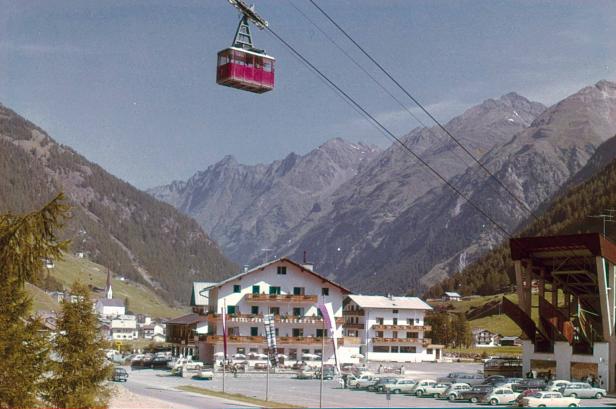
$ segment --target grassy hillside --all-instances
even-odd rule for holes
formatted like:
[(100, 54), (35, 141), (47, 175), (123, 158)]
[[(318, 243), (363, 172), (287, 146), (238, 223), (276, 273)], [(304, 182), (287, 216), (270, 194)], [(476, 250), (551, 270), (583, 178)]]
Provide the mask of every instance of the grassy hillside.
[[(153, 317), (168, 318), (174, 317), (187, 312), (187, 308), (179, 308), (171, 306), (151, 290), (141, 284), (130, 281), (122, 281), (116, 278), (112, 281), (113, 294), (114, 298), (124, 299), (128, 297), (129, 301), (129, 310), (135, 313), (142, 313)], [(106, 283), (107, 268), (86, 259), (81, 259), (66, 253), (65, 260), (55, 261), (55, 267), (49, 270), (51, 275), (67, 288), (78, 278), (83, 284), (104, 288)], [(28, 284), (28, 291), (34, 300), (35, 308), (49, 310), (58, 308), (58, 306), (48, 295), (38, 288)], [(102, 294), (93, 294), (100, 297)]]

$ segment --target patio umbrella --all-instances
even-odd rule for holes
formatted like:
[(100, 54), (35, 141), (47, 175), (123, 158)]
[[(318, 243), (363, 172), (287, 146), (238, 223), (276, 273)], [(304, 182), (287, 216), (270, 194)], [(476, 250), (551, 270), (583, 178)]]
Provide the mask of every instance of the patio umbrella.
[(217, 352), (214, 354), (214, 358), (215, 357), (223, 358), (224, 356), (224, 352), (220, 351), (221, 352)]
[(364, 357), (365, 356), (359, 353), (357, 353), (352, 355), (351, 354), (351, 358), (363, 359)]
[(315, 354), (308, 353), (304, 353), (303, 355), (302, 353), (302, 358), (313, 359), (320, 358), (320, 356)]
[(233, 358), (238, 359), (245, 359), (246, 357), (246, 355), (239, 353), (237, 353), (233, 355)]
[(288, 356), (284, 354), (277, 354), (277, 357), (280, 358), (284, 359), (288, 359)]

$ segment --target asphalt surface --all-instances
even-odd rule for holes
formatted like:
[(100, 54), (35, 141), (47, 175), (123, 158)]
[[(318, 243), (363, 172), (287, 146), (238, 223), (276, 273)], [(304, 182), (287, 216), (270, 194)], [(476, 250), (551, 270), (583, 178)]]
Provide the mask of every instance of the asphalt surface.
[[(192, 408), (226, 408), (249, 407), (243, 404), (180, 391), (174, 388), (184, 385), (191, 385), (219, 391), (222, 390), (222, 375), (217, 373), (212, 381), (202, 381), (171, 376), (168, 371), (158, 370), (140, 370), (131, 372), (126, 387), (135, 394), (154, 397), (167, 402), (173, 402)], [(324, 381), (322, 400), (322, 407), (363, 407), (367, 408), (386, 407), (443, 407), (448, 408), (485, 406), (463, 402), (450, 402), (446, 400), (430, 398), (420, 398), (404, 395), (390, 395), (391, 400), (387, 400), (387, 395), (361, 390), (342, 389), (337, 381)], [(290, 374), (271, 374), (269, 385), (269, 400), (308, 407), (320, 407), (320, 381), (315, 379), (311, 380), (294, 379)], [(417, 379), (432, 379), (456, 371), (474, 372), (481, 369), (481, 365), (460, 363), (423, 363), (419, 364), (405, 364), (406, 376)], [(230, 373), (225, 376), (225, 391), (265, 399), (266, 377), (264, 373), (246, 373), (233, 377)], [(581, 401), (581, 407), (616, 407), (616, 398), (605, 398), (600, 400), (590, 399)]]

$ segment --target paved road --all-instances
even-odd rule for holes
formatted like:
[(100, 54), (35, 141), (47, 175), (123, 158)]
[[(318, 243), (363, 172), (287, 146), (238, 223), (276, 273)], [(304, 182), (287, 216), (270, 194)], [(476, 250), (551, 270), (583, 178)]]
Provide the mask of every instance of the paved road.
[[(240, 407), (233, 402), (216, 400), (210, 398), (178, 391), (173, 388), (183, 385), (193, 385), (215, 390), (222, 390), (222, 377), (218, 374), (213, 381), (199, 381), (186, 378), (173, 377), (166, 371), (141, 370), (132, 372), (127, 385), (132, 392), (192, 407), (207, 408)], [(482, 407), (468, 402), (454, 402), (430, 398), (420, 398), (403, 395), (391, 395), (391, 401), (387, 401), (386, 395), (371, 392), (342, 389), (336, 381), (325, 381), (323, 393), (323, 407), (362, 407), (366, 408), (387, 407), (444, 407), (448, 408), (467, 407)], [(319, 396), (320, 386), (318, 380), (300, 380), (291, 378), (290, 375), (272, 374), (270, 378), (269, 398), (274, 401), (310, 407), (319, 407)], [(240, 374), (236, 379), (228, 373), (225, 379), (225, 391), (235, 393), (239, 393), (261, 399), (265, 399), (266, 374)], [(475, 371), (481, 368), (478, 364), (441, 364), (424, 363), (420, 364), (405, 364), (407, 376), (418, 379), (431, 379), (455, 371)], [(616, 407), (616, 399), (605, 398), (601, 400), (582, 400), (582, 407)]]

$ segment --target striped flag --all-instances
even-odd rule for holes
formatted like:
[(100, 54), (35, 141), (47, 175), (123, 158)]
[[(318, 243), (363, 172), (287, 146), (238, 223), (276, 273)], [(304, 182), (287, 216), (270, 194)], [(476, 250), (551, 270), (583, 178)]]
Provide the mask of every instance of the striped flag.
[[(320, 302), (318, 305), (319, 311), (320, 309), (322, 315), (325, 322), (325, 325), (329, 333), (331, 334), (333, 343), (335, 363), (339, 374), (340, 373), (340, 369), (337, 350), (337, 340), (338, 334), (336, 330), (336, 324), (333, 310), (332, 303), (328, 303)], [(326, 353), (322, 350), (322, 354)]]
[(224, 362), (226, 362), (228, 353), (227, 346), (227, 337), (226, 316), (226, 301), (225, 301), (223, 306), (222, 317), (223, 341), (224, 349)]

